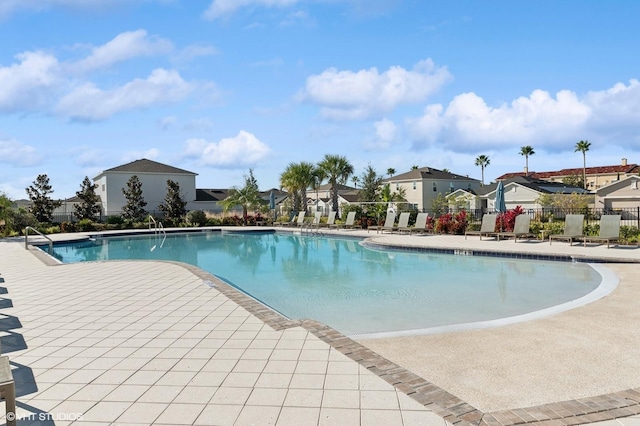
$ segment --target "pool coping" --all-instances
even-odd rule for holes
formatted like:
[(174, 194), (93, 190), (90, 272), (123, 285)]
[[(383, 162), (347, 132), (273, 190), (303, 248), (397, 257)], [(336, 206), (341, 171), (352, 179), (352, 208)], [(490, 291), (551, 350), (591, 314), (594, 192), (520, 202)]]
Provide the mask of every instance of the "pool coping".
[[(203, 284), (213, 285), (217, 290), (275, 330), (282, 330), (295, 327), (301, 327), (410, 397), (429, 409), (449, 423), (458, 425), (493, 426), (506, 426), (526, 424), (565, 425), (573, 425), (603, 421), (640, 414), (640, 387), (589, 397), (544, 404), (522, 408), (484, 412), (466, 402), (422, 377), (387, 359), (358, 342), (327, 325), (312, 319), (291, 320), (253, 298), (198, 267), (183, 262), (154, 260), (179, 265), (203, 280)], [(40, 249), (30, 246), (28, 250), (48, 266), (64, 265)], [(380, 247), (405, 250), (420, 249), (416, 247), (393, 244), (379, 244)], [(604, 263), (617, 263), (608, 258), (599, 260)], [(623, 263), (638, 263), (628, 259)], [(447, 248), (443, 250), (459, 250), (454, 248)], [(362, 240), (367, 237), (355, 237)]]

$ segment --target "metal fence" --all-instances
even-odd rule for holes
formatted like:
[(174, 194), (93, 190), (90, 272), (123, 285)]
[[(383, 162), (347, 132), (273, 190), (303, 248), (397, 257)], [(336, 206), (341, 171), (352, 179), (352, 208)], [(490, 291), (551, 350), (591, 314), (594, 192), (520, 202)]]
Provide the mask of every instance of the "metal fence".
[[(531, 209), (525, 209), (524, 213), (530, 215), (531, 219), (535, 221), (549, 222), (556, 221), (564, 221), (566, 214), (584, 214), (587, 223), (598, 222), (602, 215), (615, 214), (621, 215), (621, 225), (640, 227), (640, 206), (634, 207), (611, 209), (597, 209), (593, 208), (579, 209), (563, 209), (553, 208)], [(421, 212), (427, 213), (432, 217), (438, 217), (446, 213), (456, 213), (461, 210), (466, 210), (469, 221), (474, 222), (479, 222), (484, 214), (491, 212), (484, 209), (456, 209), (446, 208), (438, 211), (425, 209)], [(58, 223), (67, 222), (76, 222), (79, 220), (71, 213), (55, 214), (52, 221)], [(108, 216), (120, 216), (121, 212), (108, 212), (100, 215), (98, 221), (106, 222)], [(161, 210), (147, 212), (156, 218), (162, 219), (165, 215)], [(398, 211), (413, 211), (417, 212), (417, 210), (407, 206), (399, 206)], [(236, 214), (242, 210), (237, 211), (230, 211), (226, 214)]]

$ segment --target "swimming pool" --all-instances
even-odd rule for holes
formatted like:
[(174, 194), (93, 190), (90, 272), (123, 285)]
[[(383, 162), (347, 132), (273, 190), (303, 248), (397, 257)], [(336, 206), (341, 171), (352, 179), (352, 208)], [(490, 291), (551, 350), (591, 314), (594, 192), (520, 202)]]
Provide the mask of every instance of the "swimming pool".
[(505, 322), (504, 318), (521, 319), (562, 306), (568, 307), (595, 291), (603, 279), (601, 273), (589, 264), (476, 256), (463, 256), (395, 250), (388, 251), (363, 247), (356, 239), (310, 236), (274, 233), (260, 234), (207, 232), (161, 236), (134, 236), (103, 238), (71, 244), (54, 245), (54, 256), (66, 263), (101, 260), (144, 259), (180, 261), (194, 265), (215, 275), (291, 319), (312, 318), (327, 324), (347, 335), (380, 336), (390, 333), (419, 333), (453, 329), (475, 323)]

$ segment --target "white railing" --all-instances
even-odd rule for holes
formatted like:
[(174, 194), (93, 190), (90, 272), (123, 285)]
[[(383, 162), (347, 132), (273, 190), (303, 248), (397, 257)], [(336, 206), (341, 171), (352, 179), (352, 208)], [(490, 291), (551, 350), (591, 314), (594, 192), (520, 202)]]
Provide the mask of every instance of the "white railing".
[(34, 228), (30, 226), (28, 226), (24, 229), (25, 239), (25, 249), (29, 250), (28, 249), (28, 240), (29, 230), (33, 231), (39, 235), (47, 240), (48, 240), (49, 250), (49, 254), (53, 254), (53, 241), (48, 237)]

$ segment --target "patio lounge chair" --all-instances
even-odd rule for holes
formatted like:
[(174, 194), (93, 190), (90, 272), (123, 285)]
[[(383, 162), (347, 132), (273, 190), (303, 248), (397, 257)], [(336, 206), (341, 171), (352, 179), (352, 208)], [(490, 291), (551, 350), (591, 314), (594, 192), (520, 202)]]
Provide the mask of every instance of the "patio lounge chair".
[(492, 213), (486, 214), (482, 217), (481, 229), (476, 231), (470, 230), (465, 231), (465, 240), (467, 237), (467, 235), (478, 235), (482, 241), (482, 236), (495, 236), (495, 231), (497, 215), (498, 214)]
[(285, 222), (279, 221), (277, 221), (273, 224), (276, 226), (284, 227), (285, 226), (292, 226), (296, 223), (297, 217), (297, 213), (294, 213), (291, 217), (289, 221)]
[(553, 234), (549, 235), (549, 239), (550, 245), (554, 239), (559, 240), (568, 240), (570, 244), (575, 240), (583, 239), (585, 236), (583, 232), (584, 226), (584, 214), (568, 214), (565, 218), (565, 226), (563, 234)]
[(294, 226), (298, 227), (302, 227), (304, 225), (305, 221), (305, 217), (306, 213), (305, 211), (301, 211), (298, 215), (298, 217), (295, 223), (294, 222)]
[(327, 222), (325, 223), (320, 222), (318, 225), (320, 227), (331, 227), (335, 222), (336, 213), (335, 211), (331, 211), (328, 216), (327, 218)]
[(496, 233), (497, 238), (499, 242), (501, 237), (514, 237), (514, 242), (517, 242), (518, 237), (532, 237), (535, 235), (530, 232), (530, 216), (525, 214), (521, 214), (515, 217), (515, 222), (513, 231), (507, 232), (500, 232)]
[(607, 243), (607, 248), (609, 248), (611, 242), (617, 242), (619, 240), (620, 228), (621, 215), (603, 215), (600, 220), (600, 230), (598, 236), (585, 236), (583, 239), (583, 244), (585, 247), (588, 241), (598, 242), (601, 244)]
[(356, 212), (352, 211), (347, 214), (347, 216), (346, 220), (344, 224), (334, 224), (329, 227), (331, 228), (342, 229), (342, 228), (346, 229), (350, 229), (361, 228), (361, 226), (356, 224), (355, 223), (355, 218)]
[(412, 228), (413, 227), (410, 227), (408, 223), (410, 218), (410, 213), (408, 212), (402, 212), (399, 217), (397, 227), (394, 229), (399, 233), (405, 232), (410, 233)]
[[(16, 404), (15, 397), (16, 399), (15, 381), (11, 369), (8, 356), (2, 356), (0, 359), (0, 395), (5, 401), (5, 413), (16, 413)], [(11, 419), (7, 418), (5, 423), (9, 426), (16, 426), (16, 418)]]
[(387, 231), (392, 232), (398, 228), (396, 227), (395, 226), (395, 222), (396, 214), (393, 212), (387, 212), (386, 218), (384, 224), (381, 226), (377, 226), (376, 228), (376, 232), (379, 233), (384, 233), (384, 231)]
[(409, 232), (410, 234), (417, 233), (426, 233), (428, 232), (427, 227), (428, 213), (418, 213), (417, 218), (416, 216), (416, 221), (413, 227), (409, 228)]

